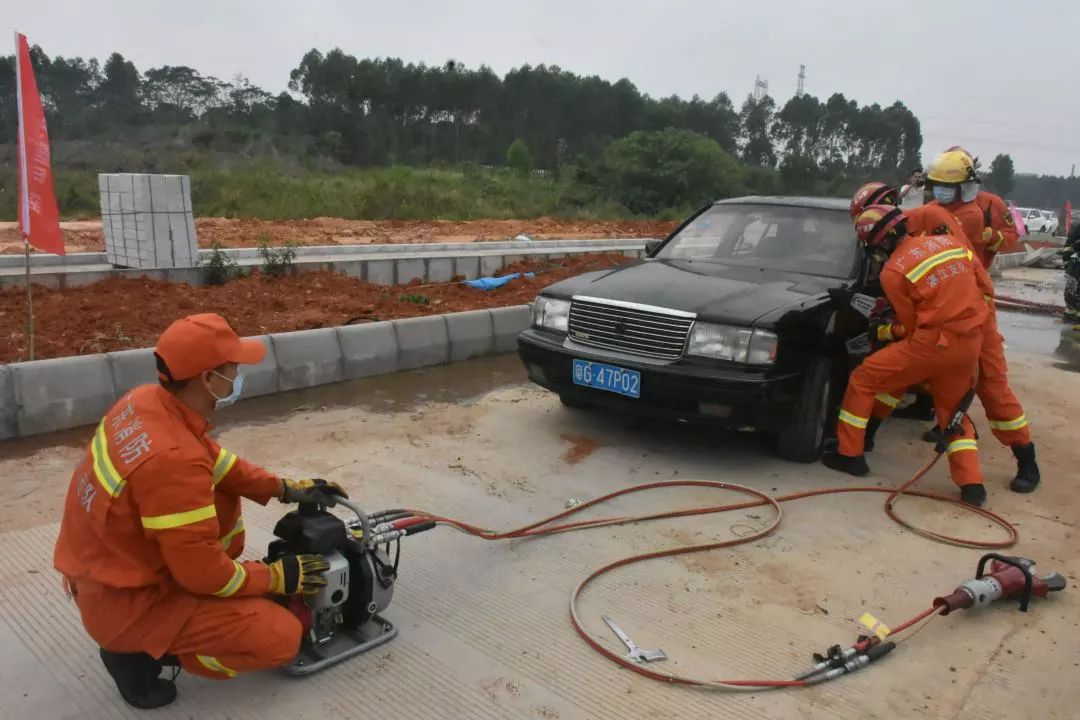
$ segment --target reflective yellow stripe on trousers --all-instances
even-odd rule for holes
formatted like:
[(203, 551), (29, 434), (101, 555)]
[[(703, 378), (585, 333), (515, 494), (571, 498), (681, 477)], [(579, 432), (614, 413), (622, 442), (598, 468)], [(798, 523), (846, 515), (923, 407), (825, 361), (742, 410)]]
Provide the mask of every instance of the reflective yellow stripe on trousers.
[(1014, 420), (1004, 421), (989, 420), (989, 425), (993, 430), (1006, 431), (1018, 430), (1028, 425), (1026, 415), (1022, 415)]
[(897, 407), (901, 400), (902, 399), (883, 393), (875, 395), (875, 399), (887, 406), (894, 409)]
[(855, 415), (845, 410), (841, 409), (839, 413), (839, 420), (849, 424), (860, 429), (866, 429), (868, 422), (868, 418), (863, 418)]
[(951, 455), (958, 452), (967, 451), (972, 451), (977, 450), (976, 440), (972, 439), (960, 439), (949, 443), (947, 450), (947, 454)]
[(229, 678), (236, 677), (237, 672), (227, 667), (214, 657), (201, 655), (196, 655), (197, 660), (205, 667), (212, 671), (224, 674)]

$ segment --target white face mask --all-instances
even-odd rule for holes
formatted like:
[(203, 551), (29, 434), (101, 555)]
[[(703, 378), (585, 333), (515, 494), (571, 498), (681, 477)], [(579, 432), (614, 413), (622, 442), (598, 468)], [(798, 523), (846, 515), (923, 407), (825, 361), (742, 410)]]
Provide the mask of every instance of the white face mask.
[(961, 183), (960, 190), (961, 201), (965, 203), (973, 202), (976, 198), (979, 188), (979, 183), (972, 181)]
[(935, 185), (932, 190), (932, 194), (937, 201), (942, 204), (950, 204), (956, 199), (957, 191), (955, 187), (949, 186), (941, 186)]
[[(229, 395), (223, 397), (219, 397), (210, 390), (215, 399), (215, 410), (233, 405), (241, 396), (243, 388), (243, 375), (238, 371), (236, 377), (232, 381), (232, 389)], [(216, 375), (228, 381), (230, 379), (215, 371), (211, 371)]]

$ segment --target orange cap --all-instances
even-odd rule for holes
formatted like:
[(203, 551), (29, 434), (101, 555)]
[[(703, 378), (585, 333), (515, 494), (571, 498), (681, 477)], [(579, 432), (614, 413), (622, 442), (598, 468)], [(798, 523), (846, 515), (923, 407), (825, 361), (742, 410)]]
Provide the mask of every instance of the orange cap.
[[(186, 380), (230, 362), (241, 364), (255, 364), (261, 362), (266, 352), (264, 345), (258, 340), (242, 340), (223, 317), (213, 312), (189, 316), (173, 322), (159, 337), (155, 353), (159, 357), (159, 374), (163, 379), (178, 381)], [(165, 370), (160, 367), (163, 362)]]

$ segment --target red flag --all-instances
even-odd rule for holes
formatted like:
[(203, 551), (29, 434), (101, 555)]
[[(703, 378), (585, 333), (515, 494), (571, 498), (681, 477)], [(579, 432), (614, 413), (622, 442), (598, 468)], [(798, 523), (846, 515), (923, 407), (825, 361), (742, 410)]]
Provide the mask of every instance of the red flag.
[(1067, 200), (1065, 204), (1065, 215), (1064, 219), (1065, 225), (1065, 234), (1067, 237), (1071, 229), (1072, 215), (1072, 208), (1071, 201)]
[(28, 42), (24, 35), (16, 32), (16, 61), (18, 116), (19, 219), (23, 237), (33, 246), (41, 251), (62, 255), (66, 254), (59, 224), (59, 214), (53, 188), (50, 151), (44, 113), (31, 62)]

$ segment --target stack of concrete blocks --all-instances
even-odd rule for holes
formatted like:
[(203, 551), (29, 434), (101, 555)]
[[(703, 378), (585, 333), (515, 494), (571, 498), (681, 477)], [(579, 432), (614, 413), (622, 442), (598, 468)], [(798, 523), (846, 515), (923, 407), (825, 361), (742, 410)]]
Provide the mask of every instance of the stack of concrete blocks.
[(188, 176), (122, 173), (118, 174), (99, 174), (100, 203), (108, 262), (117, 266), (142, 269), (177, 268), (195, 267), (198, 262), (198, 252)]

